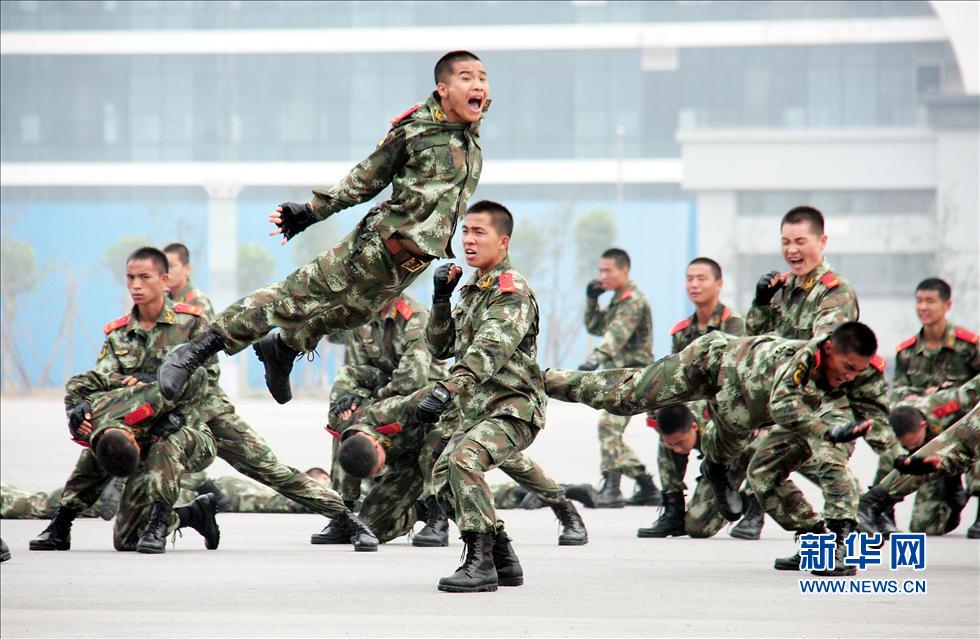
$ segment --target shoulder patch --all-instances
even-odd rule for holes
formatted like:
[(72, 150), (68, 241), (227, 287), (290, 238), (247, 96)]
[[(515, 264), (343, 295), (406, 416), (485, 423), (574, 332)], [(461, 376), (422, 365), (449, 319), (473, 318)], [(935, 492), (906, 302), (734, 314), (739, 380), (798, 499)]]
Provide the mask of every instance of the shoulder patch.
[(958, 400), (952, 400), (952, 401), (937, 407), (932, 412), (933, 416), (938, 419), (954, 413), (959, 410), (960, 406)]
[(656, 420), (656, 419), (650, 417), (646, 417), (646, 425), (651, 428), (655, 430), (659, 429), (658, 428), (658, 424)]
[(203, 316), (204, 312), (202, 308), (195, 306), (187, 304), (182, 303), (174, 304), (174, 311), (178, 313), (195, 315), (196, 316)]
[(840, 280), (832, 273), (827, 273), (821, 277), (820, 282), (828, 289), (832, 289), (836, 287), (840, 284)]
[(732, 314), (731, 310), (727, 307), (724, 307), (721, 318), (723, 322), (726, 321), (730, 318)]
[(870, 364), (881, 373), (884, 373), (886, 367), (886, 363), (884, 359), (879, 355), (875, 354), (873, 358), (871, 359)]
[(914, 345), (917, 340), (917, 336), (913, 336), (900, 343), (896, 347), (896, 352), (900, 352)]
[(511, 293), (516, 291), (513, 279), (513, 275), (509, 272), (503, 272), (498, 279), (500, 291), (504, 293)]
[(390, 121), (390, 125), (394, 126), (398, 124), (403, 120), (412, 114), (422, 106), (422, 103), (417, 103), (405, 111), (394, 118)]
[(329, 426), (324, 426), (324, 430), (333, 437), (340, 441), (341, 438), (341, 434), (337, 431), (332, 430)]
[(977, 344), (979, 339), (978, 335), (960, 327), (956, 327), (954, 330), (954, 334), (956, 338), (969, 343), (973, 344)]
[(376, 427), (376, 431), (380, 434), (389, 437), (394, 434), (402, 432), (402, 426), (397, 422), (393, 422), (377, 428)]
[(410, 306), (408, 302), (403, 299), (399, 299), (395, 304), (395, 308), (397, 312), (401, 314), (405, 320), (409, 320), (414, 314), (414, 309)]
[(104, 325), (103, 330), (106, 335), (116, 330), (129, 324), (130, 320), (130, 315), (127, 314), (108, 323)]
[(674, 325), (670, 330), (669, 335), (672, 336), (677, 333), (688, 328), (692, 323), (690, 318), (685, 318)]
[(809, 379), (809, 368), (802, 362), (798, 364), (791, 377), (792, 384), (795, 386), (801, 386), (807, 383)]

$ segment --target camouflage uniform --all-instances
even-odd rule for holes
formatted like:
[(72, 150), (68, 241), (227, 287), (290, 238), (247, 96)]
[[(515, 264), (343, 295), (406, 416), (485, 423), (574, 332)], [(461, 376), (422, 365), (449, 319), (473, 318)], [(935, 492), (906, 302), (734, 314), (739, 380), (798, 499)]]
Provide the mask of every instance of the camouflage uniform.
[[(699, 330), (696, 313), (674, 325), (670, 332), (672, 343), (672, 353), (677, 354), (699, 337), (716, 330), (735, 336), (742, 336), (746, 333), (744, 319), (722, 304), (718, 302), (704, 331)], [(689, 456), (675, 454), (661, 440), (658, 447), (658, 467), (661, 479), (663, 493), (680, 492), (685, 491), (684, 478)], [(687, 403), (688, 407), (698, 421), (710, 419), (706, 400)]]
[[(408, 287), (434, 258), (452, 257), (450, 243), (457, 223), (479, 181), (482, 165), (478, 122), (471, 124), (450, 122), (442, 111), (436, 94), (392, 121), (392, 128), (376, 150), (330, 190), (315, 190), (311, 204), (315, 221), (322, 221), (339, 211), (369, 200), (379, 194), (389, 183), (393, 186), (392, 198), (373, 209), (344, 240), (277, 284), (259, 289), (218, 314), (213, 328), (221, 335), (226, 352), (233, 355), (278, 326), (284, 342), (296, 351), (312, 351), (321, 337), (338, 329), (354, 328), (372, 319), (390, 299)], [(414, 244), (419, 255), (396, 260), (387, 242), (394, 240)]]
[[(588, 297), (585, 313), (585, 325), (590, 334), (603, 338), (591, 355), (605, 368), (642, 367), (653, 362), (653, 320), (650, 305), (635, 281), (631, 280), (621, 292), (617, 292), (606, 309), (600, 309), (597, 298)], [(600, 418), (598, 431), (602, 472), (618, 471), (633, 479), (646, 474), (645, 466), (634, 452), (623, 440), (623, 434), (631, 416), (618, 416), (603, 412)]]
[[(896, 407), (904, 405), (915, 407), (925, 417), (927, 424), (925, 444), (933, 440), (947, 428), (960, 419), (976, 405), (980, 394), (980, 376), (976, 376), (963, 384), (897, 402)], [(951, 513), (947, 492), (950, 488), (948, 482), (941, 479), (933, 479), (923, 482), (916, 492), (909, 528), (913, 532), (922, 532), (932, 535), (941, 535), (945, 533), (945, 526)], [(970, 482), (969, 490), (976, 494), (980, 493), (974, 482)], [(973, 464), (972, 471), (980, 463), (979, 459)]]
[[(0, 488), (0, 519), (49, 519), (60, 504), (63, 489), (59, 487), (50, 492), (43, 492), (29, 493), (7, 483), (1, 483)], [(78, 517), (90, 518), (99, 516), (99, 511), (101, 503), (97, 500), (93, 506), (78, 514)]]
[[(165, 298), (163, 307), (153, 328), (147, 329), (140, 326), (136, 306), (131, 312), (104, 326), (106, 338), (93, 370), (75, 376), (66, 383), (66, 410), (70, 410), (82, 399), (93, 403), (93, 427), (98, 422), (109, 423), (123, 418), (112, 400), (114, 395), (126, 409), (124, 398), (132, 393), (133, 408), (148, 403), (159, 413), (161, 405), (170, 404), (157, 394), (155, 384), (121, 388), (121, 378), (130, 375), (152, 378), (169, 349), (186, 341), (205, 330), (201, 309), (190, 305), (176, 304)], [(80, 456), (63, 490), (60, 505), (81, 512), (93, 506), (111, 477), (101, 469), (92, 450), (86, 449)], [(141, 522), (136, 520), (144, 505), (133, 500), (145, 501), (151, 491), (162, 500), (168, 499), (173, 491), (170, 486), (152, 485), (144, 481), (136, 482), (132, 476), (128, 483), (134, 485), (123, 493), (124, 501), (116, 520), (115, 540), (117, 547), (135, 545), (136, 539), (132, 538)], [(188, 434), (193, 428), (187, 428), (163, 441), (158, 449), (186, 447), (188, 451), (207, 451), (206, 435)], [(185, 414), (189, 426), (200, 420), (200, 413)], [(207, 376), (216, 378), (217, 368), (208, 367)], [(187, 459), (188, 465), (197, 465), (197, 460)], [(153, 393), (140, 401), (139, 395)]]
[(939, 348), (935, 350), (927, 349), (921, 331), (896, 347), (895, 373), (893, 378), (891, 400), (896, 403), (910, 394), (920, 394), (929, 387), (939, 387), (946, 381), (958, 386), (980, 373), (980, 349), (978, 349), (978, 335), (947, 322), (945, 333)]
[(491, 491), (484, 478), (485, 472), (506, 462), (530, 445), (544, 424), (545, 395), (542, 375), (535, 358), (539, 316), (536, 299), (526, 280), (511, 268), (510, 259), (506, 258), (484, 275), (477, 273), (461, 288), (459, 304), (453, 310), (448, 303), (434, 303), (427, 331), (430, 350), (437, 358), (456, 357), (448, 378), (440, 383), (455, 396), (461, 422), (436, 464), (433, 473), (433, 484), (446, 513), (454, 517), (461, 532), (490, 534), (503, 529), (503, 523), (497, 520)]
[(199, 289), (194, 286), (188, 278), (183, 288), (179, 291), (170, 290), (167, 296), (176, 303), (182, 303), (195, 306), (203, 311), (202, 317), (208, 322), (212, 322), (214, 315), (214, 311), (213, 306), (209, 298)]
[[(314, 512), (266, 487), (245, 479), (231, 476), (223, 476), (212, 480), (213, 484), (219, 489), (227, 501), (222, 508), (223, 512), (249, 513), (306, 514)], [(188, 503), (198, 496), (200, 489), (207, 476), (202, 472), (185, 475), (182, 479), (179, 503)]]

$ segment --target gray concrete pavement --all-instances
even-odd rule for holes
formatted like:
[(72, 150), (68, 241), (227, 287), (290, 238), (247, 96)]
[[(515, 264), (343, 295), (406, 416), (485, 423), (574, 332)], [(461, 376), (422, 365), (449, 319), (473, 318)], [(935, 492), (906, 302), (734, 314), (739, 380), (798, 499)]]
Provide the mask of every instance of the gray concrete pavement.
[[(0, 567), (0, 632), (4, 637), (41, 636), (749, 636), (976, 637), (980, 632), (980, 543), (963, 535), (975, 513), (975, 499), (964, 513), (964, 524), (950, 536), (928, 539), (928, 566), (924, 573), (873, 568), (859, 575), (865, 578), (926, 578), (929, 592), (924, 595), (801, 595), (798, 575), (773, 571), (772, 558), (794, 552), (792, 537), (769, 519), (760, 542), (732, 540), (724, 531), (712, 540), (635, 538), (635, 530), (656, 518), (656, 508), (630, 508), (614, 511), (581, 510), (591, 533), (586, 547), (557, 547), (557, 524), (548, 510), (503, 512), (527, 575), (526, 586), (480, 595), (456, 595), (436, 592), (435, 583), (459, 564), (461, 545), (454, 537), (449, 548), (413, 549), (404, 538), (383, 546), (378, 553), (355, 553), (345, 546), (311, 546), (307, 538), (326, 522), (314, 515), (219, 515), (223, 535), (219, 551), (206, 551), (196, 533), (187, 531), (163, 557), (112, 552), (110, 523), (79, 519), (73, 530), (73, 549), (65, 553), (27, 552), (27, 541), (45, 527), (44, 522), (2, 520), (0, 534), (13, 550), (13, 559)], [(79, 450), (67, 440), (60, 398), (4, 399), (0, 403), (0, 479), (30, 490), (51, 489), (64, 481)], [(330, 439), (322, 430), (322, 405), (299, 400), (281, 408), (266, 400), (240, 402), (239, 411), (264, 434), (285, 462), (301, 467), (328, 464)], [(594, 480), (598, 463), (594, 411), (555, 402), (549, 408), (549, 425), (529, 451), (559, 481)], [(628, 431), (628, 442), (654, 467), (656, 435), (637, 418)], [(874, 457), (861, 443), (853, 461), (858, 475), (867, 481), (874, 473)], [(910, 503), (899, 505), (899, 520), (907, 524)], [(211, 473), (233, 472), (221, 461)], [(819, 504), (817, 492), (803, 484), (808, 494)]]

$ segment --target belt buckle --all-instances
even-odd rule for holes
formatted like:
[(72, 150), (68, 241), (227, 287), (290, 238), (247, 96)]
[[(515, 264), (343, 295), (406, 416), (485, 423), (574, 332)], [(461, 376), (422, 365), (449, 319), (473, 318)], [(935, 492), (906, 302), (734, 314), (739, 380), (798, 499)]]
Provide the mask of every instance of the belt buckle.
[(426, 268), (428, 262), (421, 260), (416, 257), (412, 257), (404, 262), (399, 266), (409, 272), (414, 274)]

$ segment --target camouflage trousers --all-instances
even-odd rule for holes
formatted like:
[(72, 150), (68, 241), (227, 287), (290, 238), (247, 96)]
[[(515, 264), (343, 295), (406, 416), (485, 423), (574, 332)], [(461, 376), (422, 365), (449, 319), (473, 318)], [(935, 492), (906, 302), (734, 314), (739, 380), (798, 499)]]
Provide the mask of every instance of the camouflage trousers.
[(948, 481), (953, 480), (962, 481), (958, 476), (932, 479), (923, 483), (916, 491), (909, 527), (910, 532), (924, 533), (931, 535), (945, 535), (945, 525), (952, 511), (951, 507), (947, 502)]
[(436, 463), (433, 473), (433, 484), (438, 499), (445, 512), (455, 520), (460, 531), (490, 534), (503, 529), (503, 522), (496, 517), (492, 492), (485, 479), (486, 472), (503, 464), (528, 447), (537, 435), (536, 429), (523, 420), (507, 416), (498, 416), (481, 421), (464, 430), (460, 429), (453, 433), (448, 444)]
[(234, 411), (234, 407), (223, 398), (213, 397), (209, 409), (211, 417), (206, 424), (216, 439), (218, 456), (243, 475), (273, 489), (282, 495), (298, 503), (313, 512), (332, 518), (347, 510), (340, 496), (333, 490), (316, 482), (305, 473), (280, 461), (272, 449), (258, 433)]
[[(312, 511), (266, 487), (238, 477), (224, 476), (211, 480), (222, 493), (227, 501), (222, 512), (285, 514), (308, 514)], [(208, 479), (206, 473), (202, 472), (185, 474), (181, 481), (179, 503), (188, 503), (198, 496), (204, 482)]]
[[(762, 508), (786, 530), (795, 531), (813, 529), (821, 519), (845, 519), (856, 521), (859, 486), (848, 465), (854, 443), (842, 444), (818, 443), (776, 425), (764, 437), (748, 466), (747, 479)], [(800, 489), (789, 477), (793, 471), (801, 473), (820, 487), (825, 500), (823, 517), (815, 511)]]
[[(58, 488), (48, 493), (43, 491), (32, 493), (27, 492), (7, 483), (1, 483), (0, 488), (0, 519), (48, 519), (61, 502), (63, 488)], [(97, 500), (94, 505), (78, 514), (78, 517), (97, 517), (100, 504)]]
[(646, 474), (646, 468), (635, 453), (624, 441), (623, 434), (631, 418), (626, 416), (618, 416), (603, 410), (598, 425), (598, 433), (601, 463), (600, 468), (602, 472), (617, 471), (633, 479)]
[(339, 329), (350, 329), (364, 324), (377, 314), (385, 304), (414, 282), (424, 268), (413, 273), (396, 263), (379, 235), (362, 221), (358, 227), (334, 247), (292, 273), (279, 283), (261, 288), (236, 302), (217, 315), (211, 326), (222, 336), (227, 354), (239, 352), (275, 328), (280, 328), (283, 341), (296, 351), (311, 352), (322, 337)]

